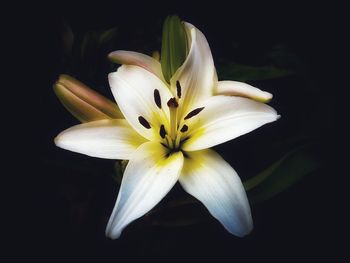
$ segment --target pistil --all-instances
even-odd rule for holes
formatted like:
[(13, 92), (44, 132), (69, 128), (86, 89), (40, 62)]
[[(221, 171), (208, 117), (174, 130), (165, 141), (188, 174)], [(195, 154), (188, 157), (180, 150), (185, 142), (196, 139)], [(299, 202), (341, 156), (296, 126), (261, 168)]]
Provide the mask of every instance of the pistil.
[[(173, 142), (173, 144), (175, 144), (176, 137), (177, 133), (177, 113), (178, 103), (175, 98), (171, 98), (167, 103), (168, 106), (170, 111), (170, 136)], [(174, 146), (176, 145), (172, 145)]]

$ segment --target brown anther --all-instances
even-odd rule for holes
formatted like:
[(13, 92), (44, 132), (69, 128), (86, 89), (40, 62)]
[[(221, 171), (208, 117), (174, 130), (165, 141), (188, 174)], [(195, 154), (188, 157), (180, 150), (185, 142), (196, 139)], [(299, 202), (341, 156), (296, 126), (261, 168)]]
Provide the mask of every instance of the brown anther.
[(154, 100), (158, 108), (161, 109), (161, 99), (160, 94), (158, 89), (155, 89), (154, 92)]
[(151, 125), (149, 123), (144, 117), (140, 116), (138, 118), (140, 124), (146, 128), (146, 129), (150, 129), (151, 127)]
[(180, 131), (182, 132), (186, 132), (188, 130), (188, 126), (185, 124), (184, 124)]
[(188, 113), (184, 118), (184, 120), (186, 120), (200, 113), (205, 107), (200, 107), (202, 108), (197, 108)]
[(179, 81), (177, 79), (176, 83), (177, 93), (178, 98), (181, 98), (181, 86)]
[(160, 136), (164, 139), (167, 133), (166, 132), (164, 125), (162, 124), (160, 127), (160, 131), (159, 132)]

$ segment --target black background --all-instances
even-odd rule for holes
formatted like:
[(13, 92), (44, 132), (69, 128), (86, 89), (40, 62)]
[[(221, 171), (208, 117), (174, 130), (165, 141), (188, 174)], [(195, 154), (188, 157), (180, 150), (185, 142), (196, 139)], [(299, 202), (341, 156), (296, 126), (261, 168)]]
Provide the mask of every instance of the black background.
[[(342, 250), (341, 237), (346, 235), (342, 222), (343, 218), (337, 195), (338, 184), (342, 181), (342, 176), (337, 170), (339, 149), (336, 121), (339, 99), (344, 92), (344, 87), (336, 83), (340, 78), (343, 59), (342, 54), (343, 16), (339, 9), (327, 5), (297, 4), (292, 1), (269, 4), (213, 1), (209, 3), (185, 3), (181, 2), (145, 3), (115, 1), (107, 3), (97, 1), (93, 3), (74, 4), (63, 2), (33, 6), (27, 11), (24, 6), (14, 20), (19, 21), (15, 35), (22, 40), (17, 43), (21, 51), (17, 59), (34, 79), (19, 88), (27, 91), (20, 98), (28, 103), (18, 109), (22, 136), (18, 141), (25, 140), (25, 148), (11, 165), (17, 190), (25, 196), (11, 190), (10, 200), (19, 200), (10, 204), (13, 210), (20, 213), (14, 221), (15, 225), (11, 232), (15, 256), (31, 257), (50, 262), (54, 260), (64, 261), (125, 262), (133, 259), (163, 261), (193, 259), (199, 261), (206, 259), (219, 262), (247, 262), (259, 260), (275, 261), (328, 259), (335, 262)], [(252, 207), (255, 228), (250, 235), (242, 239), (230, 235), (199, 205), (183, 211), (166, 211), (164, 217), (169, 213), (179, 217), (186, 213), (203, 216), (204, 220), (197, 224), (177, 227), (152, 226), (145, 218), (138, 220), (126, 229), (119, 240), (112, 241), (104, 237), (104, 229), (117, 195), (117, 189), (112, 178), (114, 162), (91, 158), (61, 150), (53, 145), (53, 139), (60, 131), (78, 123), (62, 106), (53, 93), (52, 86), (60, 73), (72, 74), (112, 99), (105, 79), (95, 79), (85, 76), (76, 68), (69, 68), (63, 54), (60, 33), (62, 21), (68, 22), (78, 36), (89, 30), (99, 30), (118, 27), (118, 41), (113, 48), (149, 52), (160, 48), (161, 28), (165, 16), (175, 14), (198, 27), (206, 36), (211, 47), (215, 63), (219, 67), (220, 58), (247, 65), (264, 66), (272, 63), (267, 55), (275, 46), (283, 46), (298, 58), (298, 70), (296, 74), (278, 79), (257, 81), (251, 84), (275, 94), (271, 105), (283, 116), (279, 121), (217, 148), (244, 180), (260, 171), (294, 147), (306, 141), (316, 143), (317, 149), (315, 156), (321, 163), (321, 168), (304, 178), (297, 184), (270, 200)], [(180, 195), (185, 195), (179, 186), (159, 206)], [(289, 60), (285, 58), (280, 61), (282, 67)], [(274, 147), (273, 141), (284, 143)], [(303, 138), (295, 142), (290, 138)]]

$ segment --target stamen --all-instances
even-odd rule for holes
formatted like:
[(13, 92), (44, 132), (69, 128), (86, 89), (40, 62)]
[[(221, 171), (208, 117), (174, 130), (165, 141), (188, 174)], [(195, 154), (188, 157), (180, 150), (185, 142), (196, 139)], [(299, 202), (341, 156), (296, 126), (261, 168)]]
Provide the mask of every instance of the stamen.
[(174, 147), (179, 148), (181, 139), (181, 136), (178, 135), (176, 138), (175, 142)]
[(164, 125), (162, 124), (160, 128), (160, 131), (159, 132), (161, 137), (164, 139), (166, 135), (166, 131)]
[(180, 131), (182, 132), (186, 132), (188, 130), (188, 126), (185, 124), (184, 124)]
[(181, 86), (179, 81), (177, 79), (176, 83), (177, 93), (178, 98), (180, 99), (181, 97)]
[(174, 144), (172, 140), (168, 134), (166, 134), (165, 137), (165, 139), (168, 145), (168, 147), (173, 148), (174, 146)]
[(200, 113), (205, 107), (200, 107), (202, 108), (197, 108), (188, 113), (184, 118), (184, 120), (186, 120)]
[(151, 127), (151, 125), (149, 123), (144, 117), (140, 116), (139, 115), (138, 119), (141, 125), (145, 127), (146, 129), (150, 129)]
[(161, 99), (160, 94), (158, 89), (155, 89), (154, 92), (154, 100), (159, 109), (161, 109)]
[(186, 137), (180, 141), (180, 145), (181, 144), (187, 141), (190, 137)]

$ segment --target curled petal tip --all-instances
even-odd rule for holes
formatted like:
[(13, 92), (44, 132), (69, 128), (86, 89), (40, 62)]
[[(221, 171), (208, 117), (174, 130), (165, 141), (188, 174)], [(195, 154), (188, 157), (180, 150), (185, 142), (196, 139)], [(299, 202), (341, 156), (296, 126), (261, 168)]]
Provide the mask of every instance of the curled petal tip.
[(54, 142), (57, 147), (61, 147), (59, 145), (59, 135), (58, 135), (54, 138)]
[(273, 96), (271, 93), (264, 91), (260, 94), (260, 96), (259, 97), (255, 97), (254, 99), (261, 102), (266, 103), (270, 102), (272, 100)]
[(63, 149), (67, 148), (64, 145), (64, 132), (62, 132), (58, 134), (54, 139), (54, 144), (58, 147)]
[(107, 227), (105, 232), (105, 236), (113, 240), (120, 238), (121, 234), (121, 231), (115, 231), (114, 229), (114, 231), (108, 227)]
[(112, 52), (108, 54), (108, 59), (112, 62), (125, 65), (133, 65), (141, 67), (152, 73), (164, 81), (164, 78), (162, 73), (161, 66), (160, 62), (156, 59), (147, 55), (132, 51), (118, 50)]
[(248, 84), (243, 82), (233, 81), (220, 81), (217, 86), (214, 93), (217, 95), (236, 96), (248, 98), (252, 99), (259, 102), (266, 103), (270, 101), (273, 97), (271, 93), (261, 90)]
[(110, 52), (107, 56), (108, 59), (112, 62), (118, 63), (119, 62), (118, 55), (118, 51), (112, 51), (114, 52)]
[(229, 228), (228, 230), (230, 233), (238, 237), (242, 238), (250, 234), (252, 231), (254, 227), (251, 217), (248, 219), (246, 219), (246, 220), (242, 225), (240, 229), (236, 229), (233, 231), (232, 232)]

